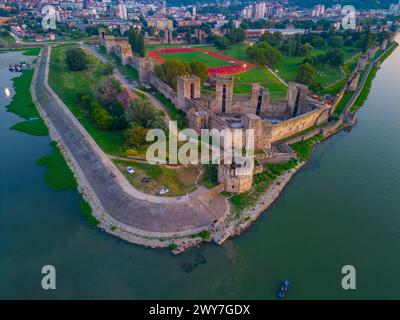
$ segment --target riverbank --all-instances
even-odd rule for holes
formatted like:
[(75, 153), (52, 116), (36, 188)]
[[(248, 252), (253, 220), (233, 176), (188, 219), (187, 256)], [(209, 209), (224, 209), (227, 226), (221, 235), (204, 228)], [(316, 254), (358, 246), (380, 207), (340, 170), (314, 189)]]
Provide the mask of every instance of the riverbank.
[[(309, 143), (304, 148), (296, 150), (299, 161), (295, 167), (288, 170), (273, 181), (264, 194), (259, 197), (255, 203), (250, 205), (239, 213), (239, 217), (229, 221), (229, 220), (222, 224), (222, 228), (220, 228), (211, 234), (212, 238), (218, 243), (221, 244), (230, 237), (239, 235), (248, 229), (256, 221), (259, 216), (269, 208), (284, 190), (287, 185), (296, 173), (307, 163), (312, 152), (316, 144), (323, 142), (342, 130), (355, 124), (355, 120), (347, 124), (343, 124), (343, 119), (339, 120), (341, 124), (333, 127), (333, 130), (329, 132), (326, 136), (317, 139), (313, 139), (314, 137), (308, 139)], [(395, 43), (379, 56), (375, 61), (371, 62), (373, 65), (366, 76), (366, 80), (360, 89), (361, 92), (356, 99), (352, 101), (352, 106), (345, 106), (355, 113), (366, 101), (374, 78), (379, 69), (375, 65), (376, 63), (381, 64), (400, 46)], [(231, 207), (231, 217), (234, 212), (233, 204)], [(302, 142), (308, 142), (306, 140)]]
[[(95, 217), (102, 223), (98, 226), (106, 231), (130, 242), (140, 244), (151, 247), (170, 247), (174, 253), (179, 253), (190, 247), (199, 245), (203, 242), (213, 239), (219, 243), (228, 237), (239, 234), (249, 227), (257, 218), (263, 212), (275, 201), (293, 176), (306, 162), (302, 161), (294, 167), (273, 180), (267, 191), (261, 196), (253, 207), (246, 208), (240, 215), (240, 220), (236, 219), (231, 220), (226, 217), (221, 221), (221, 225), (215, 230), (200, 230), (184, 236), (159, 237), (148, 234), (132, 232), (132, 228), (121, 228), (119, 223), (112, 219), (101, 211), (101, 205), (97, 206), (93, 206), (93, 203), (100, 202), (96, 199), (89, 197), (95, 193), (91, 191), (89, 183), (79, 182), (80, 188), (80, 192), (85, 193), (85, 199), (92, 204)], [(75, 171), (76, 175), (83, 179), (84, 175)], [(299, 155), (300, 160), (303, 160), (301, 155)], [(54, 137), (53, 140), (60, 140)], [(75, 166), (69, 162), (70, 166)], [(341, 130), (340, 126), (337, 130)]]

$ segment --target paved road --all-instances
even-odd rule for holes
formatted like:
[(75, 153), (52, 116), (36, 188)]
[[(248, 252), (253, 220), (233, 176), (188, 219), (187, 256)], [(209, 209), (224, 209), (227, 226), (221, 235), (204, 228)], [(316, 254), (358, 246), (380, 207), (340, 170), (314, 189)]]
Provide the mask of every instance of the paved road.
[[(184, 232), (189, 230), (203, 228), (208, 229), (211, 223), (220, 218), (225, 214), (227, 207), (227, 201), (220, 194), (203, 194), (194, 196), (180, 202), (174, 200), (167, 203), (156, 203), (140, 199), (141, 193), (132, 187), (104, 153), (95, 146), (86, 132), (77, 122), (50, 88), (46, 86), (46, 61), (49, 49), (42, 49), (42, 56), (38, 63), (37, 79), (34, 86), (40, 104), (61, 137), (63, 141), (74, 157), (107, 213), (120, 222), (137, 229), (152, 232)], [(117, 174), (116, 178), (111, 177), (110, 168)]]

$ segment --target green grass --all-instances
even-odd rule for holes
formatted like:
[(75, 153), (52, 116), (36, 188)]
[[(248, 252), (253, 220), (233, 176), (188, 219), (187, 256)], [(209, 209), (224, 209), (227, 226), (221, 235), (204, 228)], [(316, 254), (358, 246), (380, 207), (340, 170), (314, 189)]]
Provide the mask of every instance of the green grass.
[(37, 160), (37, 165), (46, 167), (45, 179), (49, 186), (53, 189), (57, 191), (73, 189), (77, 189), (77, 183), (75, 178), (72, 172), (68, 166), (66, 162), (55, 141), (52, 141), (50, 144), (52, 150), (51, 155), (43, 157)]
[(82, 93), (87, 94), (92, 92), (92, 85), (99, 82), (105, 77), (101, 72), (105, 65), (97, 60), (94, 56), (90, 55), (90, 64), (87, 70), (75, 72), (68, 71), (64, 61), (65, 54), (67, 49), (74, 45), (53, 47), (50, 60), (49, 81), (50, 85), (56, 93), (67, 106), (96, 142), (106, 153), (115, 155), (124, 154), (127, 148), (121, 131), (112, 131), (102, 130), (96, 127), (87, 110), (80, 107), (77, 96)]
[(217, 185), (218, 183), (217, 179), (218, 171), (218, 166), (215, 164), (206, 164), (202, 167), (204, 168), (204, 172), (202, 178), (202, 183), (206, 188), (211, 189)]
[[(266, 69), (260, 66), (258, 66), (243, 73), (234, 75), (235, 79), (234, 92), (236, 94), (250, 94), (251, 90), (251, 84), (258, 82), (263, 86), (270, 89), (272, 99), (283, 99), (286, 95), (287, 88), (274, 76)], [(226, 56), (250, 63), (249, 59), (246, 52), (247, 48), (247, 44), (236, 44), (231, 46), (228, 50), (222, 51), (218, 50), (215, 46), (205, 45), (207, 46), (202, 45), (198, 46), (194, 45), (193, 47), (200, 47), (209, 50), (218, 52)], [(165, 48), (184, 47), (181, 45), (146, 45), (146, 52), (157, 49)], [(170, 56), (177, 58), (179, 55), (184, 54), (185, 61), (189, 61), (191, 53), (174, 53)], [(224, 61), (214, 57), (206, 55), (201, 53), (202, 55), (211, 60), (211, 58), (217, 59), (219, 62), (216, 66), (222, 66)], [(209, 68), (213, 65), (210, 65), (206, 64)]]
[(16, 93), (13, 97), (11, 103), (7, 107), (7, 111), (15, 114), (22, 118), (27, 119), (39, 117), (39, 114), (32, 100), (30, 92), (30, 86), (34, 72), (33, 68), (25, 71), (18, 77), (13, 79), (13, 85)]
[(0, 44), (6, 45), (6, 46), (10, 45), (15, 44), (15, 40), (13, 36), (7, 32), (1, 32), (0, 35)]
[(209, 241), (211, 237), (211, 235), (210, 231), (206, 230), (201, 231), (198, 235), (201, 237), (199, 238), (202, 238), (204, 240)]
[(372, 83), (377, 73), (378, 69), (377, 67), (373, 67), (368, 75), (364, 86), (360, 94), (350, 109), (350, 112), (355, 112), (364, 104), (367, 99), (372, 86)]
[(30, 91), (30, 87), (34, 71), (33, 69), (24, 71), (19, 77), (13, 79), (13, 85), (15, 90), (15, 94), (12, 99), (11, 103), (6, 107), (8, 112), (12, 112), (22, 118), (26, 119), (27, 121), (20, 122), (13, 125), (10, 129), (36, 136), (48, 136), (48, 129), (39, 114), (32, 100)]
[(287, 171), (293, 168), (297, 165), (297, 160), (293, 159), (283, 163), (273, 164), (268, 164), (264, 167), (264, 171), (254, 176), (253, 180), (253, 184), (251, 190), (247, 192), (234, 195), (230, 200), (233, 206), (236, 217), (239, 217), (240, 213), (247, 208), (251, 206), (256, 204), (260, 196), (264, 194), (270, 186), (275, 179), (283, 174)]
[(393, 43), (391, 47), (388, 49), (387, 50), (379, 59), (379, 60), (382, 64), (399, 46), (400, 45), (396, 42), (394, 43)]
[[(176, 168), (170, 168), (160, 165), (154, 165), (142, 162), (123, 160), (113, 160), (116, 165), (134, 187), (148, 194), (154, 195), (158, 195), (158, 191), (163, 187), (169, 188), (170, 192), (165, 196), (180, 196), (193, 191), (197, 188), (195, 184), (198, 174), (198, 172), (196, 168), (192, 166), (187, 167), (183, 166)], [(134, 174), (128, 174), (126, 170), (127, 165), (132, 167), (136, 170)], [(150, 182), (145, 183), (141, 183), (141, 181), (144, 177), (148, 177), (152, 179)]]
[(312, 150), (314, 144), (322, 139), (322, 135), (316, 135), (306, 140), (295, 143), (290, 145), (292, 148), (297, 154), (298, 158), (302, 161), (306, 161), (310, 157)]
[(228, 61), (224, 60), (223, 60), (208, 54), (204, 52), (198, 51), (194, 51), (196, 52), (180, 52), (161, 54), (159, 56), (167, 60), (170, 59), (178, 59), (189, 63), (193, 61), (198, 61), (203, 63), (209, 68), (223, 66), (228, 66), (233, 64)]
[(41, 49), (39, 48), (31, 48), (29, 49), (25, 51), (24, 51), (23, 55), (28, 56), (38, 56), (40, 52)]
[(167, 98), (161, 93), (158, 91), (152, 94), (166, 107), (168, 115), (169, 115), (172, 120), (177, 121), (177, 126), (179, 130), (181, 130), (187, 127), (186, 115), (183, 111), (176, 108), (172, 101)]
[(83, 199), (81, 199), (79, 203), (79, 208), (81, 213), (87, 220), (90, 226), (95, 227), (97, 227), (100, 223), (94, 216), (92, 210), (92, 209), (89, 203)]
[(287, 88), (266, 69), (260, 66), (251, 69), (246, 72), (239, 74), (234, 75), (235, 79), (234, 92), (236, 94), (249, 94), (251, 91), (251, 83), (259, 83), (270, 90), (271, 97), (274, 99), (281, 99), (286, 96)]
[(342, 98), (338, 104), (337, 105), (334, 112), (337, 115), (341, 115), (343, 112), (347, 104), (350, 100), (351, 98), (354, 94), (354, 92), (345, 92)]
[[(324, 87), (328, 87), (335, 84), (343, 78), (345, 77), (345, 74), (341, 71), (339, 67), (322, 66), (317, 68), (317, 73), (316, 80), (321, 83)], [(277, 69), (278, 69), (279, 75), (286, 81), (294, 81), (296, 77), (298, 65), (305, 59), (305, 56), (301, 57), (290, 57), (284, 56), (281, 61)], [(345, 61), (349, 61), (359, 54), (358, 48), (350, 47), (346, 47), (346, 46), (340, 49), (344, 55)], [(317, 49), (312, 52), (312, 55), (315, 56), (320, 54), (324, 54), (329, 51), (329, 48), (325, 48), (323, 49)]]
[(105, 48), (103, 47), (99, 47), (103, 49), (103, 53), (101, 50), (100, 52), (107, 56), (107, 57), (115, 62), (115, 66), (126, 79), (130, 81), (138, 81), (139, 79), (139, 75), (137, 70), (133, 67), (129, 65), (122, 65), (121, 62), (120, 58), (114, 54), (109, 54), (105, 53)]
[(17, 123), (9, 129), (14, 130), (36, 136), (48, 136), (49, 132), (47, 127), (42, 119), (33, 119), (35, 120), (30, 120)]

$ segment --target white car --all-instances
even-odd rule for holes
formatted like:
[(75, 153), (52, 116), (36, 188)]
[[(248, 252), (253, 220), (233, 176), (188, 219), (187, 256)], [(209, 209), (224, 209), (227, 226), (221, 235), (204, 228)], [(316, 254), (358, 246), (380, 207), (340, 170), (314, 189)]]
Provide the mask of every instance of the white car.
[(129, 174), (133, 174), (135, 172), (133, 168), (131, 166), (127, 166), (129, 167), (126, 167), (126, 169)]
[(165, 188), (161, 188), (159, 191), (160, 196), (161, 195), (164, 195), (168, 193), (169, 193), (169, 189)]

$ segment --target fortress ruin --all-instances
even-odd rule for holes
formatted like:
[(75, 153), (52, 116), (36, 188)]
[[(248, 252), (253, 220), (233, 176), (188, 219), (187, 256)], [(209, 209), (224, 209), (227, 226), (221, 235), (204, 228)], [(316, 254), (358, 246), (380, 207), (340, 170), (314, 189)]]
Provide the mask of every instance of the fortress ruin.
[[(125, 49), (129, 44), (127, 39), (118, 39), (107, 35), (100, 29), (100, 40), (108, 52), (113, 52), (123, 60), (138, 70), (140, 82), (145, 86), (152, 86), (173, 102), (176, 107), (186, 113), (188, 127), (200, 134), (202, 129), (237, 130), (244, 132), (248, 129), (254, 129), (254, 147), (258, 151), (255, 156), (255, 164), (251, 171), (244, 172), (241, 164), (219, 165), (218, 172), (218, 182), (224, 185), (225, 191), (238, 193), (250, 190), (254, 174), (262, 171), (262, 164), (269, 162), (283, 162), (295, 157), (295, 153), (285, 141), (309, 129), (315, 136), (320, 130), (319, 126), (328, 121), (334, 107), (324, 102), (314, 100), (310, 97), (308, 87), (299, 83), (289, 82), (285, 99), (279, 100), (272, 99), (269, 90), (258, 83), (253, 83), (250, 96), (234, 95), (234, 77), (215, 75), (214, 80), (215, 92), (206, 94), (202, 92), (201, 79), (193, 75), (177, 78), (177, 93), (164, 82), (158, 78), (154, 71), (153, 62), (148, 58), (141, 58), (133, 56), (131, 50)], [(247, 147), (244, 137), (241, 142), (243, 148)]]

